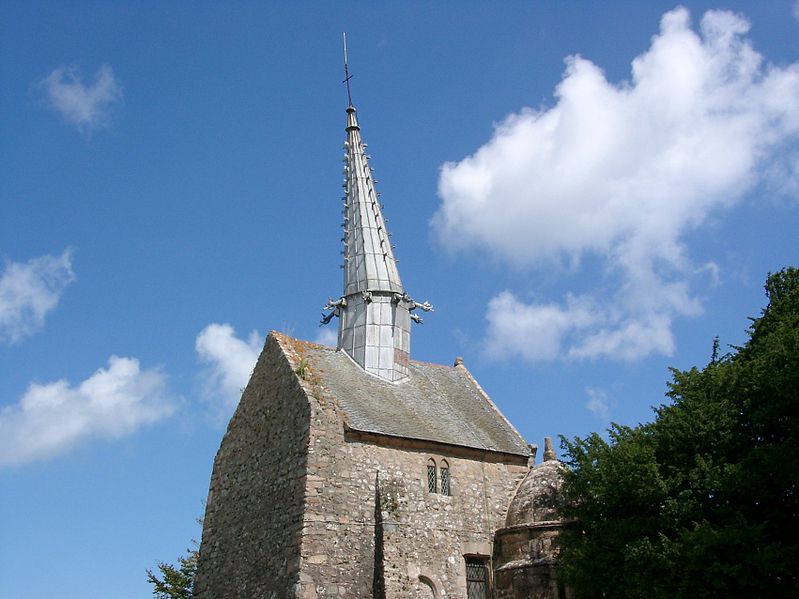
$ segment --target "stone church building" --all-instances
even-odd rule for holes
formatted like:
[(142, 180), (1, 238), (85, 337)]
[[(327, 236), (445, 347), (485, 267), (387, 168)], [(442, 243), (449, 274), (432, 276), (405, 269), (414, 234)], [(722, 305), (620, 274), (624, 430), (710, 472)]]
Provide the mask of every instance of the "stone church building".
[(236, 598), (438, 598), (479, 599), (564, 598), (568, 593), (556, 579), (554, 541), (562, 526), (556, 510), (562, 468), (548, 442), (543, 463), (535, 465), (535, 451), (503, 415), (458, 358), (452, 367), (410, 360), (411, 321), (421, 322), (416, 311), (431, 311), (431, 305), (414, 301), (402, 286), (353, 105), (347, 108), (346, 140), (344, 144), (344, 281), (342, 297), (328, 302), (325, 322), (338, 317), (338, 343), (334, 348), (297, 340), (276, 332), (270, 333), (216, 456), (207, 501), (194, 592), (197, 599)]

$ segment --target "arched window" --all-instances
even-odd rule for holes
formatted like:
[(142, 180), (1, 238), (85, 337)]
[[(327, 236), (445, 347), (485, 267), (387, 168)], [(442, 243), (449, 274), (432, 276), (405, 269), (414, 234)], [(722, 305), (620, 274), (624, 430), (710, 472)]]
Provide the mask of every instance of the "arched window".
[(450, 484), (450, 471), (449, 466), (446, 460), (442, 460), (440, 467), (440, 493), (447, 496), (451, 495)]
[(437, 596), (436, 587), (432, 580), (428, 577), (423, 575), (419, 575), (419, 579), (421, 583), (422, 591), (422, 599), (435, 599)]
[(427, 464), (427, 473), (428, 491), (431, 493), (437, 493), (437, 469), (435, 461), (431, 457)]

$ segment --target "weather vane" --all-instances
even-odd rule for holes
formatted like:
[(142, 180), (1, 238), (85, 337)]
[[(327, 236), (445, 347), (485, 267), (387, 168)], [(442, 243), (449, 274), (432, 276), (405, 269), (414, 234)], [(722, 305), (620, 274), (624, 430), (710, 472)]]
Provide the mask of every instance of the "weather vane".
[(353, 76), (349, 74), (348, 69), (347, 45), (346, 40), (346, 32), (343, 32), (343, 44), (344, 66), (345, 78), (343, 81), (346, 85), (349, 105), (352, 106), (351, 94), (350, 89), (350, 84), (349, 82), (352, 77)]

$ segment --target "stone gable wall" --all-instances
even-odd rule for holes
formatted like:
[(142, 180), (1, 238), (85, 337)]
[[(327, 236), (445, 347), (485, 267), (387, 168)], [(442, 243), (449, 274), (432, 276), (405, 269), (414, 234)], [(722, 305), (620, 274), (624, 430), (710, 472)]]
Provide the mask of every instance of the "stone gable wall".
[[(506, 464), (493, 454), (484, 461), (476, 457), (458, 457), (442, 449), (427, 451), (399, 439), (392, 441), (384, 438), (380, 444), (358, 440), (356, 435), (345, 433), (345, 418), (334, 399), (324, 394), (324, 373), (314, 371), (313, 363), (308, 361), (305, 382), (310, 393), (311, 415), (305, 514), (304, 518), (299, 596), (303, 599), (330, 597), (366, 598), (379, 597), (402, 599), (432, 596), (420, 577), (435, 585), (439, 597), (466, 597), (464, 554), (479, 554), (490, 557), (494, 532), (504, 525), (508, 503), (527, 470), (522, 458), (505, 458)], [(439, 465), (444, 458), (450, 466), (452, 496), (430, 494), (427, 487), (427, 462), (431, 456)], [(301, 345), (296, 360), (303, 360)], [(381, 511), (376, 515), (375, 508), (378, 499)], [(375, 586), (376, 573), (383, 584)]]
[(194, 595), (199, 599), (247, 598), (282, 599), (293, 596), (299, 575), (300, 553), (310, 412), (308, 401), (297, 377), (274, 336), (270, 335), (236, 411), (232, 418), (215, 459), (206, 508)]
[[(401, 439), (366, 440), (347, 430), (345, 415), (324, 387), (324, 373), (315, 367), (306, 350), (310, 345), (272, 333), (269, 338), (216, 457), (207, 504), (195, 591), (197, 599), (216, 599), (228, 597), (317, 599), (325, 597), (409, 599), (432, 596), (429, 584), (436, 587), (436, 597), (466, 597), (464, 555), (490, 555), (494, 532), (504, 525), (508, 503), (527, 470), (524, 457), (469, 452), (449, 446), (427, 447)], [(451, 497), (427, 492), (427, 461), (432, 457), (440, 465), (445, 458), (451, 471)]]

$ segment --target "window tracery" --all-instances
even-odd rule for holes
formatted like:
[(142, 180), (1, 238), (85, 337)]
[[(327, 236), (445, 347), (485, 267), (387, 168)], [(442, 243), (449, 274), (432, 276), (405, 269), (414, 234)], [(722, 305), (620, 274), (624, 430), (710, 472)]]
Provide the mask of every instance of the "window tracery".
[(451, 495), (450, 486), (450, 472), (449, 465), (446, 460), (442, 460), (440, 468), (440, 493), (447, 496)]
[(431, 457), (427, 464), (427, 471), (428, 493), (437, 493), (437, 467), (435, 462)]

